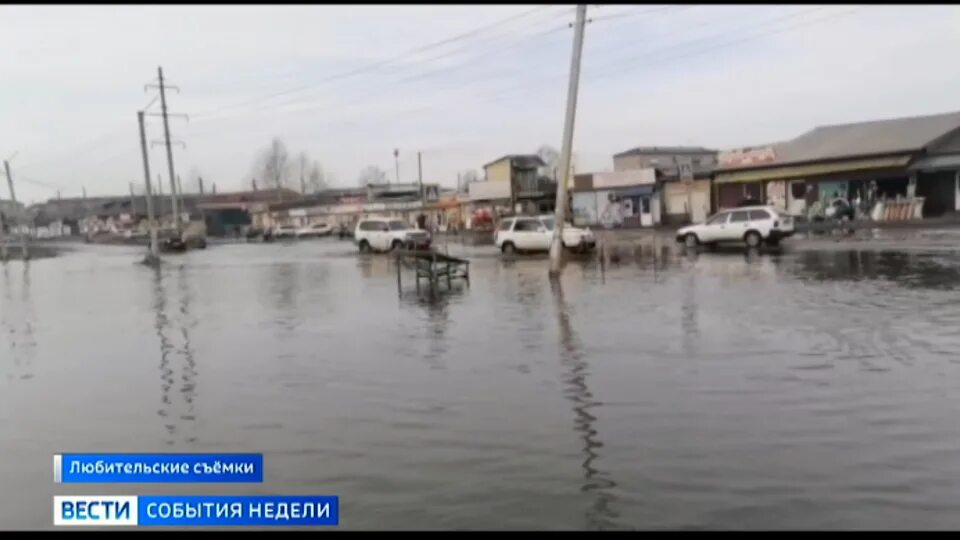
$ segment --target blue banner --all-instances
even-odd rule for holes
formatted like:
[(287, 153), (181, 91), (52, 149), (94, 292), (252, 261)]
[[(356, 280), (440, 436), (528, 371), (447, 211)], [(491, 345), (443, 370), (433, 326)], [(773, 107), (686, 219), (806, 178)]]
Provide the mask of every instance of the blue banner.
[(54, 456), (54, 483), (263, 483), (263, 454), (59, 454)]
[(152, 496), (142, 495), (137, 497), (137, 524), (141, 526), (334, 526), (339, 524), (339, 497), (326, 495), (228, 496), (187, 495), (181, 496)]

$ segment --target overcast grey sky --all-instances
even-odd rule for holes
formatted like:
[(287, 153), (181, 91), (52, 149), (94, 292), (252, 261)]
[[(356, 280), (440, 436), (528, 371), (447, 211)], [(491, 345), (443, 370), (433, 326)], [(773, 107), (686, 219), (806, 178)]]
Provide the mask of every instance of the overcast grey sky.
[[(305, 150), (335, 176), (336, 185), (354, 185), (362, 167), (376, 164), (393, 175), (393, 148), (400, 148), (401, 181), (416, 180), (416, 150), (423, 151), (424, 181), (455, 185), (457, 172), (474, 169), (506, 153), (533, 152), (542, 144), (560, 147), (572, 37), (573, 6), (430, 6), (2, 6), (0, 19), (0, 158), (18, 152), (12, 163), (20, 199), (34, 202), (61, 195), (126, 193), (130, 182), (143, 183), (135, 112), (151, 99), (142, 86), (155, 78), (158, 64), (182, 92), (169, 97), (171, 111), (191, 114), (191, 123), (172, 119), (172, 131), (188, 146), (175, 149), (176, 169), (185, 182), (194, 169), (222, 191), (249, 187), (254, 157), (275, 135), (283, 138), (292, 154)], [(575, 140), (578, 170), (610, 170), (614, 153), (639, 145), (698, 145), (723, 148), (791, 138), (815, 125), (960, 110), (960, 8), (953, 6), (698, 6), (590, 5)], [(159, 146), (151, 151), (151, 170), (167, 175), (164, 154)], [(163, 131), (157, 118), (148, 119), (149, 137), (159, 139)]]

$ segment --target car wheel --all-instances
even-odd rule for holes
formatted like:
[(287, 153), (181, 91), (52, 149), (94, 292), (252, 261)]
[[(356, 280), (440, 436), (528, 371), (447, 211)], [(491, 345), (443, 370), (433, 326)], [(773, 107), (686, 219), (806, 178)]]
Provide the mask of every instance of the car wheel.
[(359, 243), (359, 249), (361, 253), (370, 253), (371, 249), (371, 247), (368, 241), (366, 240), (361, 240)]
[(690, 248), (694, 248), (699, 245), (699, 241), (695, 233), (688, 233), (684, 238), (684, 243), (686, 247)]
[(515, 245), (511, 242), (504, 242), (501, 248), (502, 253), (507, 254), (515, 254), (516, 250)]
[(755, 248), (759, 247), (762, 241), (760, 234), (755, 231), (750, 231), (745, 234), (744, 240), (747, 246), (751, 248)]
[(391, 249), (392, 251), (396, 251), (402, 249), (404, 246), (404, 242), (400, 240), (394, 240), (391, 245)]

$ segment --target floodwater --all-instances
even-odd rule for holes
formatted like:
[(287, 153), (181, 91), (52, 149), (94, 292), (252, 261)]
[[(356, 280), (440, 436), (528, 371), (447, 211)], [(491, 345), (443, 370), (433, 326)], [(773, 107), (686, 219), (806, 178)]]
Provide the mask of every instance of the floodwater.
[[(0, 277), (0, 528), (49, 528), (53, 494), (221, 493), (330, 494), (341, 496), (341, 527), (355, 529), (762, 529), (959, 528), (960, 498), (960, 253), (953, 248), (959, 235), (931, 239), (808, 244), (796, 239), (782, 254), (678, 253), (668, 248), (622, 257), (618, 263), (571, 262), (557, 287), (548, 280), (543, 257), (503, 261), (488, 248), (450, 248), (471, 258), (471, 283), (432, 295), (416, 292), (408, 273), (398, 294), (395, 267), (387, 256), (358, 257), (348, 244), (331, 239), (287, 244), (223, 245), (171, 258), (159, 272), (135, 264), (141, 252), (129, 247), (83, 246), (56, 258), (4, 265)], [(261, 485), (56, 485), (52, 483), (51, 454), (88, 452), (264, 452), (266, 481)]]

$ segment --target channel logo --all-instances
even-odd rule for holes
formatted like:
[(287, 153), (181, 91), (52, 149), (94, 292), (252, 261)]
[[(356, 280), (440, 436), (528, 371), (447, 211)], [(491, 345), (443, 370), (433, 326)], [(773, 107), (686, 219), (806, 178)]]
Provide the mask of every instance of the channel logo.
[(72, 495), (74, 496), (54, 496), (53, 509), (53, 526), (136, 526), (138, 522), (138, 496), (130, 496)]

